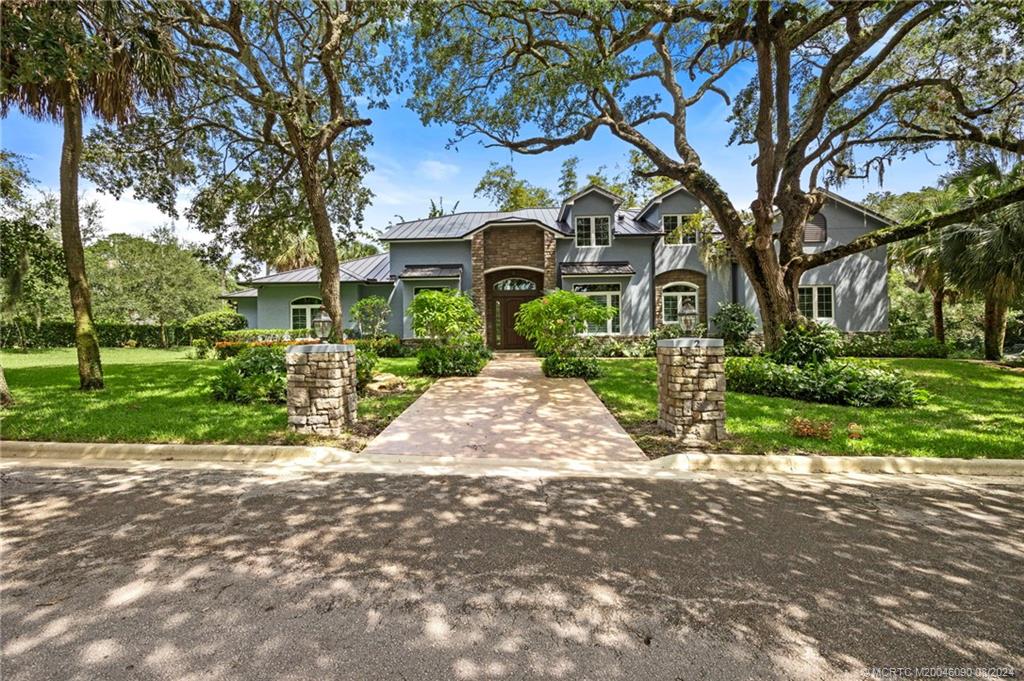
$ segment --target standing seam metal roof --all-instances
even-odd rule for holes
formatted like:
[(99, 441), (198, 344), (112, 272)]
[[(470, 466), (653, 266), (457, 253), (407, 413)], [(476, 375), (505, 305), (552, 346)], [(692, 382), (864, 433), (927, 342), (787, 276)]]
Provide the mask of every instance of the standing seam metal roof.
[[(390, 283), (390, 266), (389, 253), (383, 253), (343, 262), (339, 264), (339, 273), (342, 282), (378, 283)], [(278, 273), (254, 279), (247, 283), (251, 285), (313, 283), (320, 283), (319, 267), (312, 266)]]
[[(567, 237), (573, 236), (575, 231), (567, 222), (557, 220), (559, 208), (530, 208), (505, 212), (497, 211), (460, 213), (399, 223), (389, 228), (381, 237), (382, 241), (448, 239), (461, 239), (490, 224), (537, 223)], [(612, 234), (618, 236), (657, 235), (662, 233), (661, 227), (636, 218), (636, 209), (616, 210)]]

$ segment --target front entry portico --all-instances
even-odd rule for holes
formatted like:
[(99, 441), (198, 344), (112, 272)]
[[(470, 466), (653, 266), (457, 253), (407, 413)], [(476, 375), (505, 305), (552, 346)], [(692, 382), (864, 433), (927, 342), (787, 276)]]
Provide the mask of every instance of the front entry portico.
[(530, 342), (515, 330), (515, 317), (522, 304), (540, 297), (543, 291), (543, 273), (525, 269), (510, 268), (490, 272), (485, 276), (487, 335), (488, 346), (495, 349), (506, 350), (526, 349), (531, 347)]

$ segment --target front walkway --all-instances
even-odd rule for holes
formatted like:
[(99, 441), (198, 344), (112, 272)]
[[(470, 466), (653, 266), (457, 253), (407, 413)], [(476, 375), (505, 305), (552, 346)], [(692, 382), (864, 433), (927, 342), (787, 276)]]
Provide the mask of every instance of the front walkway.
[(554, 379), (543, 377), (538, 358), (523, 354), (498, 354), (477, 377), (451, 378), (438, 381), (367, 446), (363, 454), (444, 455), (478, 458), (545, 458), (628, 461), (645, 460), (645, 455), (582, 379)]

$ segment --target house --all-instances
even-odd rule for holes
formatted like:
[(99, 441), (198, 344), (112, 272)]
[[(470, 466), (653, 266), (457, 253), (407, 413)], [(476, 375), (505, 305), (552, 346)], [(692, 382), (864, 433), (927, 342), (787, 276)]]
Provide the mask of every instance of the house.
[[(723, 303), (738, 302), (757, 312), (756, 297), (743, 271), (734, 263), (710, 268), (701, 260), (700, 245), (676, 229), (687, 216), (701, 211), (699, 201), (680, 186), (663, 193), (639, 208), (623, 208), (619, 197), (593, 185), (567, 199), (561, 206), (502, 212), (468, 212), (395, 224), (380, 237), (387, 246), (386, 252), (340, 264), (342, 305), (346, 311), (345, 328), (353, 326), (347, 311), (360, 298), (376, 295), (389, 299), (393, 311), (390, 331), (406, 339), (413, 336), (408, 304), (420, 290), (454, 288), (471, 295), (485, 319), (487, 344), (496, 349), (526, 348), (527, 343), (514, 329), (514, 316), (522, 304), (554, 288), (576, 291), (618, 311), (606, 324), (590, 329), (590, 333), (617, 336), (640, 336), (665, 323), (713, 326), (709, 320)], [(845, 332), (880, 332), (888, 328), (886, 248), (881, 247), (805, 272), (799, 292), (799, 308), (808, 317), (828, 322)], [(252, 328), (308, 328), (320, 305), (318, 268), (310, 267), (252, 279), (251, 288), (229, 296)], [(808, 250), (828, 248), (889, 224), (887, 218), (830, 192), (824, 206), (804, 231)]]

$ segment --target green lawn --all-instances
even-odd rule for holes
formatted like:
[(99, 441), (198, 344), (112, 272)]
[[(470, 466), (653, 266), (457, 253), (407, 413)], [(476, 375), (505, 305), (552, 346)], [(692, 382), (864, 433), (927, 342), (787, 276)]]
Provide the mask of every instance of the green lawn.
[[(0, 434), (4, 439), (68, 441), (219, 443), (302, 443), (311, 439), (286, 431), (286, 408), (282, 405), (244, 405), (214, 401), (206, 387), (220, 362), (213, 360), (198, 361), (186, 359), (186, 349), (170, 350), (103, 348), (102, 353), (106, 390), (86, 394), (77, 390), (78, 379), (74, 349), (63, 348), (29, 352), (3, 352), (0, 359), (16, 401), (14, 408), (0, 412)], [(401, 412), (432, 382), (429, 378), (415, 376), (415, 358), (382, 359), (377, 369), (406, 377), (408, 390), (397, 394), (361, 398), (359, 405), (360, 421), (350, 435), (337, 444), (357, 449)]]
[[(777, 452), (800, 452), (978, 458), (1024, 458), (1024, 372), (997, 365), (960, 360), (894, 359), (879, 362), (902, 370), (932, 395), (926, 404), (910, 409), (861, 408), (814, 404), (794, 400), (726, 392), (727, 429), (733, 438), (722, 448), (745, 453)], [(656, 456), (674, 451), (673, 440), (658, 432), (655, 423), (657, 416), (656, 366), (653, 359), (602, 360), (604, 375), (590, 384), (647, 453)], [(795, 415), (834, 423), (834, 434), (829, 441), (792, 437), (787, 424)], [(863, 428), (863, 440), (848, 439), (847, 428), (853, 422)]]

